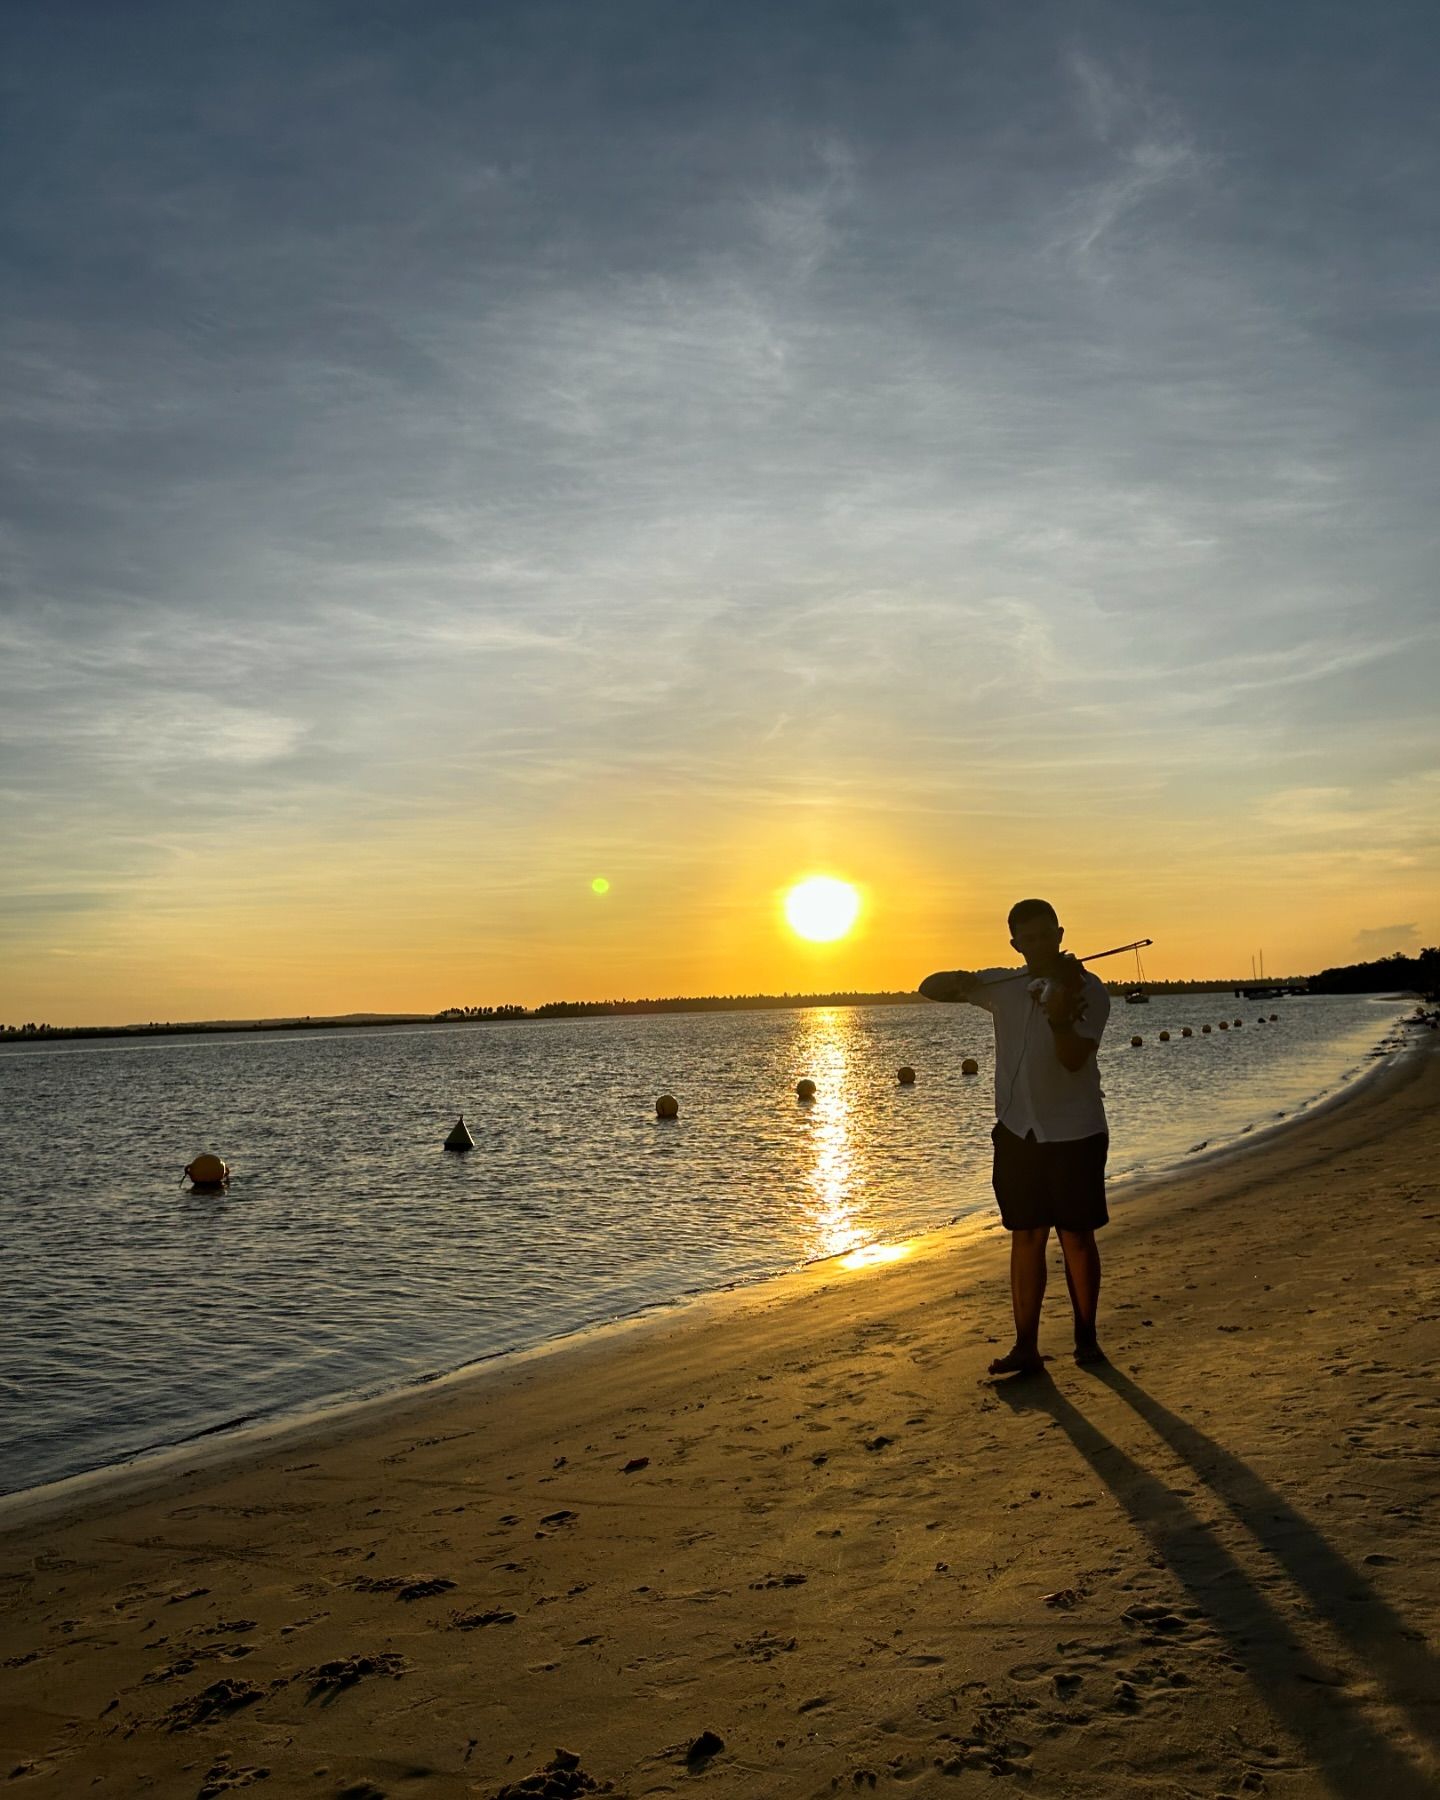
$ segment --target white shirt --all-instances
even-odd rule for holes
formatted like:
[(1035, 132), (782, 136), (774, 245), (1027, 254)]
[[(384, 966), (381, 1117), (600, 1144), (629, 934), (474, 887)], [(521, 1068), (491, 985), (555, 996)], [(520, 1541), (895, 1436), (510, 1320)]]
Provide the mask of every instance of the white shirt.
[[(1031, 979), (1024, 970), (995, 968), (978, 971), (979, 982), (998, 985), (976, 988), (967, 999), (992, 1013), (996, 1047), (996, 1115), (1001, 1124), (1022, 1138), (1032, 1131), (1038, 1142), (1065, 1141), (1087, 1137), (1108, 1130), (1096, 1054), (1092, 1052), (1078, 1071), (1069, 1071), (1060, 1060), (1046, 1015), (1029, 990)], [(1075, 1034), (1099, 1042), (1109, 1015), (1110, 1001), (1103, 982), (1089, 970), (1084, 971), (1084, 1012), (1073, 1027)]]

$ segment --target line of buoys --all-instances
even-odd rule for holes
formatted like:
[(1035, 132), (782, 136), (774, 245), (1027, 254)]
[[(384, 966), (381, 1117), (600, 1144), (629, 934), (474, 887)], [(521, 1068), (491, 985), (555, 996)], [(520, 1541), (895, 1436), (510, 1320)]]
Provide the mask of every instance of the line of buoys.
[[(1218, 1029), (1222, 1032), (1243, 1027), (1243, 1020), (1236, 1018), (1233, 1022), (1222, 1020), (1218, 1022)], [(1159, 1042), (1170, 1042), (1173, 1034), (1168, 1030), (1162, 1030), (1158, 1035)], [(1180, 1034), (1182, 1038), (1191, 1038), (1194, 1034), (1192, 1027), (1187, 1025), (1181, 1028)], [(1142, 1047), (1144, 1040), (1140, 1035), (1133, 1035), (1130, 1041), (1131, 1047)], [(1202, 1035), (1209, 1035), (1214, 1028), (1208, 1023), (1200, 1028)], [(1278, 1022), (1278, 1015), (1272, 1013), (1269, 1017), (1269, 1022)], [(1262, 1024), (1267, 1023), (1266, 1017), (1262, 1016), (1256, 1022)]]
[[(196, 1157), (185, 1169), (184, 1174), (196, 1191), (219, 1191), (228, 1185), (230, 1171), (227, 1163), (215, 1154), (207, 1152)], [(461, 1114), (444, 1142), (444, 1150), (463, 1154), (475, 1148), (475, 1142)], [(680, 1108), (676, 1096), (664, 1092), (655, 1102), (657, 1117), (668, 1120), (677, 1119)], [(817, 1087), (813, 1079), (806, 1077), (796, 1083), (795, 1093), (802, 1102), (816, 1098)], [(910, 1086), (916, 1084), (916, 1071), (911, 1065), (903, 1065), (896, 1071), (899, 1085)], [(961, 1064), (961, 1074), (966, 1077), (978, 1076), (980, 1069), (975, 1057), (965, 1057)], [(1130, 1039), (1131, 1048), (1143, 1047), (1143, 1037), (1137, 1034)], [(1163, 1029), (1158, 1035), (1160, 1042), (1171, 1042), (1171, 1032)], [(1191, 1038), (1194, 1032), (1189, 1025), (1181, 1029), (1182, 1038)], [(1207, 1023), (1200, 1028), (1203, 1036), (1211, 1034), (1212, 1026)], [(1224, 1032), (1232, 1027), (1222, 1019), (1217, 1028)], [(1234, 1028), (1240, 1028), (1244, 1022), (1238, 1018), (1233, 1021)], [(1268, 1021), (1277, 1023), (1279, 1015), (1271, 1013)], [(1417, 1009), (1417, 1016), (1424, 1017), (1424, 1007)], [(1262, 1015), (1256, 1023), (1267, 1023)]]
[(228, 1183), (230, 1170), (227, 1163), (217, 1155), (207, 1152), (197, 1156), (185, 1167), (184, 1174), (191, 1182), (194, 1191), (209, 1192), (222, 1190)]
[(462, 1113), (444, 1142), (444, 1150), (461, 1153), (469, 1151), (475, 1147), (473, 1138), (465, 1124)]

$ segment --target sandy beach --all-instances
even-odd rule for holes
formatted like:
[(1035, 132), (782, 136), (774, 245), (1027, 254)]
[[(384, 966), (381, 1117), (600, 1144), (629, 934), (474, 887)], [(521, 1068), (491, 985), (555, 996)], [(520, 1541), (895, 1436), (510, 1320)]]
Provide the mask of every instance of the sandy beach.
[(1110, 1365), (1081, 1370), (1068, 1357), (1068, 1306), (1053, 1258), (1043, 1377), (992, 1383), (984, 1366), (1010, 1340), (1004, 1237), (990, 1220), (968, 1220), (887, 1264), (818, 1268), (437, 1387), (115, 1493), (101, 1489), (6, 1526), (0, 1549), (3, 1774), (16, 1795), (214, 1796), (239, 1790), (330, 1797), (707, 1793), (738, 1797), (985, 1792), (992, 1781), (1046, 1795), (1420, 1795), (1440, 1791), (1440, 1624), (1435, 1487), (1440, 1468), (1440, 1056), (1420, 1053), (1331, 1110), (1245, 1152), (1115, 1196), (1100, 1323)]

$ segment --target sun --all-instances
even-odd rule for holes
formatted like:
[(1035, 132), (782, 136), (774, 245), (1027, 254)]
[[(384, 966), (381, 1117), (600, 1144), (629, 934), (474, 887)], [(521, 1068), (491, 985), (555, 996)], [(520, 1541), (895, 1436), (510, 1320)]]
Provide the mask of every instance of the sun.
[(860, 896), (852, 885), (832, 877), (816, 876), (800, 882), (786, 893), (784, 905), (786, 920), (798, 936), (813, 942), (831, 942), (845, 936), (853, 926), (860, 910)]

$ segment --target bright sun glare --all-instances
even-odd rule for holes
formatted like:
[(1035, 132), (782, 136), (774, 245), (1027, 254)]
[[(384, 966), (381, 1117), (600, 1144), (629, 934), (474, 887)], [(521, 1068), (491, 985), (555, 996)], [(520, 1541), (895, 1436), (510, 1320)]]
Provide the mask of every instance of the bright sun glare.
[(788, 891), (785, 900), (785, 915), (790, 926), (800, 936), (813, 942), (829, 942), (843, 937), (855, 923), (860, 907), (859, 895), (852, 885), (831, 877), (817, 876), (801, 882)]

